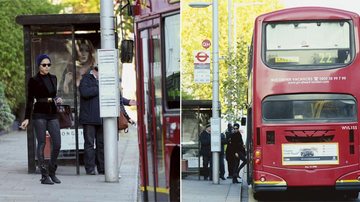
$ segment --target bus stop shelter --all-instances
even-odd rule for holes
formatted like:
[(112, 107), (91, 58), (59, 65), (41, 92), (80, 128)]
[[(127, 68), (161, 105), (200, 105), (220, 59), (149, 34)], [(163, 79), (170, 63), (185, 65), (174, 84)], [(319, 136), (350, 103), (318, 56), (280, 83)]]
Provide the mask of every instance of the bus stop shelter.
[[(61, 129), (61, 133), (62, 145), (59, 157), (60, 162), (63, 160), (76, 160), (76, 171), (79, 175), (79, 151), (81, 152), (83, 148), (83, 142), (82, 129), (78, 122), (79, 106), (79, 97), (77, 89), (82, 75), (88, 71), (92, 65), (97, 64), (96, 49), (100, 48), (100, 15), (98, 14), (63, 14), (41, 15), (22, 15), (16, 17), (16, 22), (23, 26), (26, 88), (28, 80), (37, 73), (36, 61), (35, 60), (36, 56), (40, 54), (48, 54), (52, 61), (52, 66), (49, 72), (57, 76), (58, 84), (57, 95), (63, 98), (64, 104), (71, 106), (74, 119), (73, 127)], [(36, 140), (33, 129), (30, 124), (27, 131), (28, 161), (28, 173), (35, 173), (36, 169)], [(49, 157), (50, 148), (47, 140), (47, 145), (45, 151), (45, 158)]]
[(181, 152), (182, 162), (182, 176), (185, 177), (192, 174), (197, 174), (200, 180), (200, 176), (202, 164), (202, 159), (199, 153), (200, 148), (199, 135), (204, 129), (206, 125), (210, 123), (210, 119), (212, 115), (212, 100), (182, 100), (182, 111), (181, 109), (182, 116), (181, 125), (182, 123), (181, 138), (181, 146), (182, 154)]

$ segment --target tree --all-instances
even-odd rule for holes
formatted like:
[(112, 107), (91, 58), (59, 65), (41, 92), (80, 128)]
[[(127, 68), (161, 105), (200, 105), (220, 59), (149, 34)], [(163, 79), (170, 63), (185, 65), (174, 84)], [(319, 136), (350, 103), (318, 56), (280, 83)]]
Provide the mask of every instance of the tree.
[[(242, 110), (246, 109), (247, 83), (247, 62), (248, 48), (250, 44), (255, 17), (263, 13), (269, 12), (281, 8), (277, 0), (258, 0), (263, 4), (254, 6), (232, 7), (232, 13), (237, 13), (237, 16), (232, 16), (236, 21), (236, 38), (237, 44), (232, 44), (237, 51), (228, 51), (228, 20), (227, 1), (219, 1), (219, 54), (220, 58), (219, 65), (219, 77), (221, 110), (222, 114), (226, 114), (225, 118), (229, 121), (238, 121)], [(182, 99), (185, 97), (191, 99), (212, 99), (212, 84), (200, 84), (194, 83), (193, 51), (198, 50), (203, 50), (201, 43), (205, 38), (211, 40), (212, 30), (212, 7), (199, 9), (191, 8), (187, 5), (193, 0), (183, 0), (181, 3), (181, 45), (182, 49), (181, 56), (182, 71), (181, 80)], [(247, 2), (239, 0), (232, 0), (233, 4)], [(205, 1), (210, 2), (210, 0)]]
[(15, 118), (15, 117), (11, 112), (10, 108), (6, 100), (4, 92), (4, 86), (0, 81), (0, 131), (8, 129), (9, 127), (13, 122)]
[(118, 16), (117, 29), (120, 36), (120, 41), (123, 39), (131, 39), (133, 38), (134, 28), (133, 20), (134, 17), (130, 15), (129, 11), (131, 8), (130, 9), (130, 4), (131, 0), (116, 0), (115, 7), (115, 15)]
[(21, 104), (25, 102), (25, 71), (24, 64), (23, 33), (22, 26), (16, 24), (15, 19), (17, 15), (32, 14), (40, 14), (57, 13), (63, 8), (59, 5), (53, 5), (46, 0), (30, 0), (32, 1), (24, 0), (1, 0), (0, 15), (1, 32), (0, 33), (0, 49), (2, 53), (0, 55), (0, 71), (1, 69), (0, 79), (3, 83), (5, 91), (6, 102), (8, 103), (12, 111), (16, 111)]
[[(117, 30), (119, 34), (120, 39), (127, 38), (131, 38), (133, 37), (128, 37), (133, 34), (133, 17), (128, 15), (129, 3), (135, 0), (115, 0), (113, 1), (114, 5), (114, 13), (117, 18)], [(99, 13), (100, 11), (100, 0), (62, 0), (63, 5), (67, 8), (67, 12), (74, 13)]]
[(100, 11), (100, 0), (61, 0), (62, 3), (65, 7), (70, 8), (71, 13), (99, 13)]

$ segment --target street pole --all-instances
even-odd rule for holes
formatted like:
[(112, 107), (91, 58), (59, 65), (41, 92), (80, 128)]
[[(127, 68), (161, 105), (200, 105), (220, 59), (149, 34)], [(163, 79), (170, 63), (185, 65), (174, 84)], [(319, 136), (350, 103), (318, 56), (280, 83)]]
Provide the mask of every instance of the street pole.
[[(117, 137), (118, 133), (117, 126), (117, 117), (103, 117), (103, 126), (104, 142), (104, 146), (105, 182), (119, 182), (118, 157)], [(101, 49), (115, 49), (115, 41), (114, 14), (113, 1), (105, 0), (101, 0), (100, 5), (100, 17), (101, 39)]]
[[(231, 60), (232, 58), (231, 48), (232, 46), (232, 9), (232, 0), (228, 0), (228, 55)], [(231, 100), (232, 102), (231, 96), (231, 92), (229, 86), (227, 88), (227, 96), (225, 99), (227, 103), (227, 109), (229, 110), (231, 107)], [(228, 79), (230, 79), (232, 68), (231, 70), (231, 65), (232, 64), (228, 63)], [(233, 118), (233, 116), (229, 117), (226, 117), (230, 120), (234, 119)]]
[[(213, 10), (212, 13), (213, 15), (212, 20), (213, 24), (212, 28), (213, 52), (213, 86), (212, 92), (213, 90), (212, 111), (212, 124), (211, 129), (212, 133), (211, 137), (217, 139), (211, 141), (213, 142), (220, 143), (220, 129), (219, 106), (219, 49), (219, 45), (218, 40), (219, 42), (218, 19), (218, 0), (213, 0), (212, 5)], [(220, 152), (219, 148), (213, 148), (212, 151), (212, 174), (213, 184), (219, 184), (219, 152)]]
[(212, 96), (212, 106), (211, 129), (211, 141), (212, 163), (212, 174), (213, 184), (219, 184), (219, 159), (221, 148), (221, 130), (220, 125), (221, 121), (219, 115), (219, 105), (220, 107), (219, 98), (219, 46), (218, 39), (219, 41), (218, 18), (218, 0), (213, 0), (212, 3), (204, 2), (197, 2), (189, 3), (189, 6), (195, 8), (203, 8), (212, 5), (212, 35), (213, 53), (212, 51), (213, 73)]

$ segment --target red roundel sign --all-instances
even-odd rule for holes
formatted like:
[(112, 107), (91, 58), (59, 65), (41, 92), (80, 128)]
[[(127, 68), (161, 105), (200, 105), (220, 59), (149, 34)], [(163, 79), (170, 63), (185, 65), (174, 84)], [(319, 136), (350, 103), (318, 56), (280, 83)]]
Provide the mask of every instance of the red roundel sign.
[(206, 52), (199, 52), (195, 55), (195, 59), (196, 58), (198, 62), (203, 63), (204, 63), (208, 60), (209, 56)]
[(202, 41), (202, 47), (206, 49), (210, 47), (211, 45), (211, 44), (210, 40), (206, 39)]

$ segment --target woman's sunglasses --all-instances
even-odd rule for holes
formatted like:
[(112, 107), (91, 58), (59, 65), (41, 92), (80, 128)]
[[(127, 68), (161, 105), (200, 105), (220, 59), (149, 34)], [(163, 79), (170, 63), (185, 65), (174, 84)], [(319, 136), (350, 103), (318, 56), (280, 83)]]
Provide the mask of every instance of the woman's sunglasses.
[(51, 63), (45, 64), (46, 63), (42, 64), (39, 64), (43, 67), (47, 67), (46, 66), (50, 67), (51, 65)]

